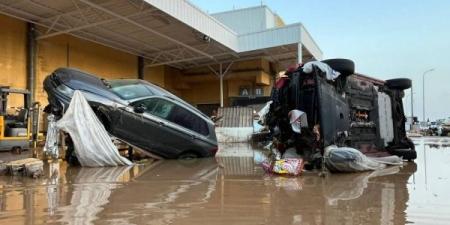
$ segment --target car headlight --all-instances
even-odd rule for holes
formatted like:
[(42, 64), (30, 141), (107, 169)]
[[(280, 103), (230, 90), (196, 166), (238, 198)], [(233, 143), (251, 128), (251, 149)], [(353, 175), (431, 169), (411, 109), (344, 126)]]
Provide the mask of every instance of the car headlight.
[(74, 91), (74, 90), (67, 86), (63, 84), (60, 84), (56, 89), (63, 94), (69, 97), (71, 97), (73, 95)]

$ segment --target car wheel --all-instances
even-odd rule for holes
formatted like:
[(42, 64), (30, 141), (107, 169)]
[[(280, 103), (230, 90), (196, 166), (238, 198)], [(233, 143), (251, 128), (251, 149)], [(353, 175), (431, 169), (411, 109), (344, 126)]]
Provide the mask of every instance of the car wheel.
[(178, 159), (183, 160), (190, 160), (199, 158), (199, 155), (193, 152), (189, 151), (181, 153), (178, 157)]
[(404, 78), (397, 78), (399, 79), (394, 79), (386, 80), (386, 85), (390, 88), (400, 90), (404, 90), (409, 88), (412, 86), (412, 82), (410, 79)]
[(328, 65), (334, 70), (339, 72), (343, 75), (345, 76), (349, 75), (354, 74), (355, 70), (355, 65), (353, 61), (346, 59), (326, 59), (328, 60), (323, 60), (322, 62)]
[(79, 160), (78, 159), (75, 153), (75, 149), (74, 144), (70, 136), (71, 135), (67, 135), (65, 139), (65, 143), (67, 147), (65, 154), (65, 159), (68, 164), (72, 166), (80, 166)]
[(21, 154), (22, 152), (22, 148), (19, 146), (14, 146), (13, 148), (12, 146), (11, 153), (16, 154)]
[(389, 152), (393, 155), (396, 155), (403, 158), (405, 160), (412, 161), (417, 158), (417, 152), (415, 150), (411, 149), (393, 149)]
[(111, 129), (110, 121), (109, 120), (107, 116), (101, 112), (96, 113), (97, 115), (97, 117), (100, 121), (104, 127), (107, 132), (110, 133)]

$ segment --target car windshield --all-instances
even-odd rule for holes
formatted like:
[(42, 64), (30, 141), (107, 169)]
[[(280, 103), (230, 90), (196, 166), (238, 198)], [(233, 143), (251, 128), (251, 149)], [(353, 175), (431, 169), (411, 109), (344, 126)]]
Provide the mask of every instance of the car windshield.
[(108, 81), (111, 88), (111, 91), (117, 95), (121, 98), (125, 100), (128, 100), (143, 97), (154, 95), (150, 88), (143, 84), (138, 82), (137, 80), (112, 80)]

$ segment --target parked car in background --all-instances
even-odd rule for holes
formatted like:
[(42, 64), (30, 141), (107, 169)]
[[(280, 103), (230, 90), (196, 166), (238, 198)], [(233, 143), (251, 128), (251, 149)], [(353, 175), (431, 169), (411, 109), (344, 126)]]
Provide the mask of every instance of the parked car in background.
[[(287, 72), (285, 77), (280, 78), (273, 89), (270, 110), (265, 121), (270, 128), (272, 136), (286, 148), (295, 144), (297, 149), (306, 154), (315, 154), (316, 151), (330, 145), (347, 146), (358, 149), (364, 153), (378, 155), (385, 153), (401, 156), (403, 159), (412, 160), (416, 158), (416, 152), (413, 142), (406, 136), (405, 125), (406, 118), (404, 114), (402, 99), (404, 95), (403, 90), (411, 88), (411, 79), (393, 79), (385, 81), (354, 73), (354, 64), (351, 60), (341, 59), (332, 59), (317, 62), (307, 69), (306, 64)], [(300, 135), (293, 134), (288, 116), (289, 112), (295, 109), (304, 112), (307, 118), (307, 123), (303, 121)]]
[(450, 133), (450, 118), (445, 119), (447, 120), (443, 120), (439, 126), (440, 132), (440, 136), (448, 136)]
[(61, 68), (56, 70), (44, 79), (44, 88), (48, 95), (49, 105), (45, 110), (61, 117), (69, 105), (74, 91), (78, 90), (82, 91), (85, 97), (101, 122), (111, 135), (129, 144), (164, 158), (190, 158), (214, 156), (217, 150), (217, 142), (213, 123), (208, 116), (204, 115), (197, 109), (176, 96), (165, 90), (144, 80), (132, 79), (106, 80), (75, 69)]

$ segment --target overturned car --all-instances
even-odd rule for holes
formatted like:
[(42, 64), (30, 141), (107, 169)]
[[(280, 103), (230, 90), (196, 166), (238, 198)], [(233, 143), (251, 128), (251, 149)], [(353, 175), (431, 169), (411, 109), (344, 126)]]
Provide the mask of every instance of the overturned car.
[(110, 135), (132, 146), (136, 147), (154, 155), (165, 158), (193, 158), (214, 156), (217, 150), (217, 141), (214, 128), (214, 124), (209, 118), (194, 107), (167, 91), (146, 81), (135, 79), (106, 80), (75, 69), (61, 68), (56, 70), (44, 79), (44, 88), (48, 95), (49, 104), (46, 108), (46, 112), (54, 114), (59, 118), (63, 115), (69, 104), (75, 90), (80, 90)]
[[(270, 108), (265, 118), (265, 123), (269, 127), (271, 136), (278, 149), (282, 152), (289, 148), (295, 147), (298, 153), (304, 155), (307, 160), (314, 160), (315, 155), (321, 157), (324, 148), (331, 145), (354, 147), (367, 155), (373, 156), (396, 155), (408, 160), (416, 159), (415, 147), (411, 140), (407, 138), (405, 130), (405, 120), (402, 101), (404, 94), (403, 90), (411, 88), (411, 79), (395, 79), (383, 81), (354, 73), (354, 64), (351, 60), (343, 59), (332, 59), (318, 62), (310, 62), (287, 71), (276, 83), (272, 91)], [(302, 117), (301, 121), (293, 117), (293, 112)], [(301, 124), (296, 128), (295, 121)]]

